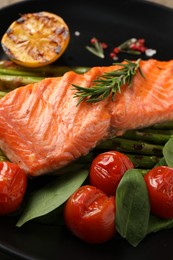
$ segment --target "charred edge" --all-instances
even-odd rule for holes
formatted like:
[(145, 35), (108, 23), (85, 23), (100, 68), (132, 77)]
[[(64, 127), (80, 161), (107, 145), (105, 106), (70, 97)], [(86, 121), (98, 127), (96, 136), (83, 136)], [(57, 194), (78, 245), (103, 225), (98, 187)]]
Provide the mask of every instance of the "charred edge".
[(136, 151), (142, 151), (144, 149), (145, 145), (141, 144), (134, 144), (133, 146)]
[(6, 54), (10, 57), (12, 58), (10, 59), (17, 60), (16, 58), (10, 49), (8, 48), (3, 44), (2, 43), (2, 47)]
[(65, 27), (60, 27), (62, 28), (58, 28), (55, 30), (55, 34), (59, 36), (61, 36), (65, 39), (68, 38), (69, 34), (69, 32), (67, 28)]
[(23, 17), (20, 17), (20, 18), (16, 20), (17, 25), (18, 24), (21, 24), (25, 22), (27, 20)]
[(152, 151), (154, 155), (162, 155), (162, 149), (154, 148), (153, 147)]
[(58, 54), (60, 53), (62, 48), (61, 47), (59, 44), (55, 49), (55, 53)]

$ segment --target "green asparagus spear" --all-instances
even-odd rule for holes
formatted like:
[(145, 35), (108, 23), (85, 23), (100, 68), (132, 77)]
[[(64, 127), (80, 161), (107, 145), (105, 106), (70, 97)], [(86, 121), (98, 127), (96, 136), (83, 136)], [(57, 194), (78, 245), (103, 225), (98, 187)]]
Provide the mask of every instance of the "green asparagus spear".
[(45, 66), (40, 68), (27, 68), (16, 64), (12, 62), (3, 60), (4, 61), (0, 61), (0, 75), (3, 74), (3, 75), (28, 76), (34, 77), (36, 76), (43, 77), (47, 77), (62, 76), (65, 72), (72, 71), (73, 71), (80, 74), (87, 72), (90, 68), (89, 67), (75, 66), (70, 67), (66, 66), (50, 65)]
[(147, 142), (155, 144), (163, 145), (168, 141), (171, 136), (172, 135), (168, 135), (164, 134), (164, 132), (162, 129), (163, 134), (160, 133), (160, 134), (156, 132), (156, 133), (142, 131), (134, 130), (129, 130), (122, 136), (123, 138), (128, 139), (137, 140)]
[(153, 125), (149, 128), (156, 129), (169, 130), (173, 130), (173, 121), (166, 121), (168, 122), (158, 123)]
[(45, 78), (46, 77), (55, 77), (62, 76), (65, 72), (72, 71), (73, 71), (79, 74), (84, 73), (89, 70), (89, 67), (79, 67), (55, 66), (51, 65), (40, 68), (35, 68), (33, 69), (29, 68), (25, 68), (21, 66), (11, 63), (9, 64), (4, 61), (0, 61), (0, 90), (5, 90), (9, 91), (21, 86), (23, 86), (31, 83), (35, 83)]
[(31, 83), (35, 83), (40, 81), (41, 80), (45, 78), (41, 77), (37, 77), (21, 76), (5, 75), (0, 75), (0, 90), (3, 90), (8, 91), (12, 90), (21, 86), (24, 86)]
[(172, 130), (170, 129), (160, 129), (151, 128), (147, 128), (143, 129), (137, 130), (140, 131), (148, 133), (151, 133), (165, 135), (169, 135), (169, 136), (173, 135), (173, 128)]
[(4, 97), (8, 92), (2, 91), (0, 91), (0, 98)]
[(122, 137), (114, 137), (99, 144), (95, 149), (102, 151), (105, 150), (112, 150), (110, 149), (116, 150), (121, 152), (138, 154), (153, 155), (162, 156), (162, 150), (163, 146), (162, 145), (158, 145), (152, 144), (145, 142), (140, 142), (136, 140), (125, 139)]
[[(135, 168), (146, 169), (150, 169), (156, 165), (156, 163), (158, 163), (162, 157), (160, 156), (150, 155), (134, 154), (127, 153), (125, 152), (126, 155), (130, 158), (133, 163), (135, 167)], [(84, 165), (89, 166), (94, 158), (100, 153), (98, 151), (97, 148), (95, 149), (87, 155), (85, 156), (83, 156), (76, 161), (75, 163), (80, 164), (86, 164)], [(103, 150), (102, 152), (104, 152)]]
[(126, 153), (126, 155), (130, 158), (133, 163), (136, 169), (137, 168), (146, 169), (150, 169), (154, 167), (156, 164), (157, 163), (158, 163), (161, 158), (160, 156), (150, 155), (152, 156), (137, 154), (130, 154)]
[(6, 75), (21, 76), (28, 76), (33, 77), (31, 76), (35, 77), (40, 76), (44, 76), (44, 73), (38, 72), (34, 70), (28, 69), (29, 70), (24, 70), (20, 68), (19, 69), (15, 68), (17, 69), (13, 68), (15, 69), (11, 68), (1, 68), (1, 65), (0, 68), (0, 75)]
[(97, 154), (93, 152), (89, 152), (87, 155), (83, 156), (82, 156), (78, 159), (75, 161), (79, 164), (86, 164), (91, 163), (94, 158), (96, 155)]

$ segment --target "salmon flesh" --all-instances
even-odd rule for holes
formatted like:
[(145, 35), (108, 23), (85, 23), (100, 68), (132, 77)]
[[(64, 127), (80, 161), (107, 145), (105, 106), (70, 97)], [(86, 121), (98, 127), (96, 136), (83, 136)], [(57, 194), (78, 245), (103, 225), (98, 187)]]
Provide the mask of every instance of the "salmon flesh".
[(101, 67), (94, 67), (84, 74), (77, 74), (71, 71), (66, 73), (61, 77), (53, 78), (47, 78), (37, 83), (18, 88), (10, 92), (0, 100), (0, 148), (11, 161), (18, 164), (29, 176), (37, 176), (49, 173), (61, 168), (83, 155), (85, 155), (99, 143), (111, 136), (118, 136), (131, 129), (137, 129), (150, 126), (156, 123), (173, 120), (173, 61), (158, 61), (154, 59), (140, 61), (140, 67), (144, 75), (143, 78), (138, 71), (132, 80), (132, 87), (122, 86), (121, 93), (116, 94), (113, 102), (110, 97), (96, 103), (81, 102), (77, 107), (77, 100), (74, 96), (76, 90), (74, 89), (73, 84), (88, 88), (92, 87), (92, 82), (104, 73), (117, 69), (117, 66)]

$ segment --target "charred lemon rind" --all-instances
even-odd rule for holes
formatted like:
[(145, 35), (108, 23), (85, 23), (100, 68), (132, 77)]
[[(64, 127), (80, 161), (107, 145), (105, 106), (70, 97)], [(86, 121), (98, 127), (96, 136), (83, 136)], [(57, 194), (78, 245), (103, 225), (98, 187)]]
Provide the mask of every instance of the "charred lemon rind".
[(39, 67), (47, 65), (55, 61), (63, 54), (67, 47), (69, 43), (70, 39), (70, 33), (69, 28), (65, 21), (59, 16), (48, 12), (42, 11), (44, 12), (30, 13), (24, 14), (18, 19), (11, 24), (3, 36), (1, 40), (1, 45), (4, 51), (9, 58), (11, 60), (20, 65), (31, 67)]

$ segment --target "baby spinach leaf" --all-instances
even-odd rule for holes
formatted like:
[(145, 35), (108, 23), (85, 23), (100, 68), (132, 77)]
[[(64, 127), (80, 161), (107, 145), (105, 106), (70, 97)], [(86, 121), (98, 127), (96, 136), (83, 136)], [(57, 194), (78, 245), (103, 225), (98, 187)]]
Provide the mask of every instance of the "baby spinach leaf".
[(64, 203), (59, 206), (59, 207), (45, 215), (35, 218), (31, 221), (33, 221), (37, 223), (46, 224), (44, 225), (49, 225), (53, 226), (52, 225), (57, 227), (58, 226), (63, 226), (64, 224), (64, 218), (63, 213), (64, 207)]
[(148, 228), (148, 224), (150, 212), (150, 206), (147, 188), (142, 174), (137, 169), (129, 170), (125, 173), (118, 186), (116, 194), (116, 228), (120, 235), (128, 240), (129, 243), (134, 246), (137, 246), (141, 240), (143, 240), (147, 233)]
[(159, 161), (154, 167), (161, 166), (167, 166), (167, 164), (164, 157), (162, 157)]
[(77, 188), (80, 187), (87, 177), (88, 175), (88, 170), (83, 169), (76, 172), (68, 172), (68, 173), (61, 176), (55, 177), (46, 185), (31, 194), (30, 198), (29, 198), (22, 214), (16, 225), (16, 226), (20, 227), (25, 223), (30, 220), (44, 215), (54, 210), (64, 203)]
[(166, 143), (163, 148), (163, 152), (164, 158), (166, 162), (169, 167), (173, 167), (173, 137), (171, 137)]
[(168, 229), (173, 227), (173, 219), (166, 219), (160, 218), (156, 216), (151, 214), (149, 219), (148, 232), (147, 230), (148, 235), (150, 233), (159, 231), (163, 229)]

